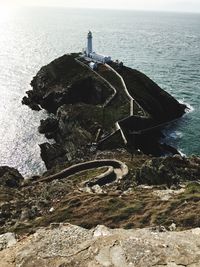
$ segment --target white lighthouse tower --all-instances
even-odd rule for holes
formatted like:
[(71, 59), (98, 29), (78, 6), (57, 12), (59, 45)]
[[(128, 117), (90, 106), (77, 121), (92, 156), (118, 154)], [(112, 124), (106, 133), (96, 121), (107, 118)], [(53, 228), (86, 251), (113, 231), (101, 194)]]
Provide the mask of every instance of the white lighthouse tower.
[(86, 53), (87, 51), (87, 56), (91, 56), (89, 55), (93, 52), (92, 43), (92, 32), (90, 31), (88, 32), (87, 41), (87, 49)]
[(92, 39), (93, 39), (92, 33), (93, 32), (89, 31), (87, 37), (87, 45), (86, 49), (83, 49), (83, 56), (84, 56), (86, 60), (92, 61), (98, 63), (102, 63), (104, 64), (112, 61), (111, 57), (109, 56), (102, 55), (97, 53), (93, 51)]

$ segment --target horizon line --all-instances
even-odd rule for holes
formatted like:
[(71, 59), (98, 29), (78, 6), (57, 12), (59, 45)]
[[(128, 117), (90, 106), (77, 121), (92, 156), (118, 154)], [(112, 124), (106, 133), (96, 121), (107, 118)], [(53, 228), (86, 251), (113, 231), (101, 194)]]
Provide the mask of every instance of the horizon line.
[[(177, 10), (153, 9), (144, 9), (124, 8), (120, 8), (102, 7), (73, 7), (61, 5), (38, 5), (30, 4), (26, 5), (26, 4), (24, 5), (19, 6), (22, 7), (34, 7), (51, 8), (55, 8), (72, 9), (89, 10), (100, 10), (121, 11), (125, 11), (148, 12), (156, 12), (173, 13), (191, 14), (200, 14), (200, 11), (193, 11)], [(12, 7), (16, 7), (18, 6), (14, 6)]]

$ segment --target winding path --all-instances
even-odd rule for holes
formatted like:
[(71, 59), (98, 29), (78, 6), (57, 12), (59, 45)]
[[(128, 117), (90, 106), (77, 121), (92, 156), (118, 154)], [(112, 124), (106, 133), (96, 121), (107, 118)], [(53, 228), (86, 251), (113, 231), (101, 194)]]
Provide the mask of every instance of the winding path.
[(134, 103), (136, 103), (138, 107), (139, 107), (143, 114), (143, 116), (146, 116), (147, 118), (146, 112), (144, 110), (139, 104), (130, 94), (128, 90), (124, 80), (122, 76), (113, 68), (110, 65), (106, 64), (105, 65), (105, 66), (116, 74), (120, 79), (123, 86), (124, 90), (130, 101), (130, 116), (133, 116), (134, 114)]
[(89, 67), (88, 65), (81, 61), (77, 58), (75, 58), (76, 62), (83, 66), (84, 67), (85, 67), (91, 71), (96, 75), (105, 83), (113, 90), (113, 94), (109, 97), (107, 99), (103, 105), (101, 106), (105, 107), (112, 101), (115, 96), (116, 96), (117, 92), (116, 88), (109, 82), (98, 73)]
[[(134, 103), (137, 105), (142, 112), (143, 115), (141, 116), (144, 118), (149, 118), (149, 115), (133, 97), (129, 92), (129, 91), (123, 78), (116, 70), (109, 65), (105, 63), (104, 65), (113, 72), (119, 77), (123, 86), (125, 92), (130, 102), (130, 116), (128, 117), (134, 116)], [(103, 106), (107, 106), (115, 96), (117, 93), (117, 89), (109, 82), (99, 74), (95, 71), (91, 69), (88, 65), (76, 58), (75, 60), (80, 64), (83, 66), (88, 68), (89, 69), (110, 86), (110, 87), (114, 92), (106, 101)], [(130, 132), (130, 134), (142, 134), (165, 127), (166, 126), (170, 123), (177, 121), (180, 118), (177, 118), (170, 121), (160, 123), (160, 124), (140, 130)], [(116, 130), (120, 130), (122, 138), (123, 138), (125, 144), (127, 144), (127, 140), (123, 131), (121, 127), (120, 126), (120, 121), (116, 121), (115, 126), (116, 126)]]
[[(67, 168), (55, 174), (32, 182), (32, 184), (37, 184), (43, 182), (50, 182), (57, 179), (61, 179), (68, 178), (73, 175), (89, 170), (104, 167), (108, 167), (108, 169), (102, 174), (82, 183), (82, 187), (91, 187), (95, 185), (99, 185), (100, 186), (112, 183), (117, 182), (128, 174), (128, 166), (120, 161), (109, 159), (104, 159), (102, 160), (95, 160), (77, 164)], [(130, 117), (134, 115), (134, 101), (142, 111), (145, 118), (147, 115), (143, 108), (138, 104), (132, 96), (131, 96), (121, 75), (110, 66), (106, 63), (105, 66), (115, 73), (120, 79), (122, 83), (124, 90), (130, 101)], [(84, 63), (77, 58), (76, 59), (77, 63), (81, 64), (82, 66), (86, 67), (101, 79), (113, 90), (113, 94), (107, 99), (103, 105), (103, 107), (107, 106), (112, 100), (116, 96), (117, 92), (116, 88), (108, 81), (95, 71), (91, 69), (88, 65)], [(120, 126), (117, 120), (116, 125), (117, 130), (120, 130), (125, 143), (127, 142), (123, 131)]]
[(32, 184), (37, 184), (43, 182), (50, 182), (54, 180), (59, 179), (60, 180), (82, 172), (85, 171), (102, 167), (108, 167), (108, 169), (102, 174), (96, 177), (95, 177), (88, 181), (84, 182), (83, 186), (86, 186), (91, 187), (95, 185), (99, 185), (100, 186), (111, 183), (116, 182), (125, 177), (128, 173), (128, 169), (127, 165), (121, 162), (121, 161), (109, 159), (105, 159), (101, 160), (95, 160), (77, 164), (67, 168), (53, 175), (40, 179), (36, 181), (32, 182)]
[[(124, 90), (130, 102), (130, 116), (133, 116), (134, 114), (134, 103), (136, 103), (141, 110), (145, 117), (146, 113), (144, 110), (130, 94), (127, 88), (124, 80), (122, 76), (115, 70), (110, 66), (108, 64), (104, 64), (109, 70), (115, 73), (120, 79)], [(75, 58), (76, 62), (80, 64), (82, 66), (88, 69), (94, 73), (96, 75), (113, 90), (113, 94), (108, 98), (102, 106), (105, 107), (111, 102), (116, 95), (117, 93), (117, 89), (108, 81), (97, 72), (95, 71), (91, 68), (85, 63), (80, 60), (79, 58)], [(121, 127), (120, 126), (119, 121), (116, 121), (115, 123), (116, 131), (120, 130), (122, 138), (125, 144), (127, 144), (127, 140), (123, 131)]]

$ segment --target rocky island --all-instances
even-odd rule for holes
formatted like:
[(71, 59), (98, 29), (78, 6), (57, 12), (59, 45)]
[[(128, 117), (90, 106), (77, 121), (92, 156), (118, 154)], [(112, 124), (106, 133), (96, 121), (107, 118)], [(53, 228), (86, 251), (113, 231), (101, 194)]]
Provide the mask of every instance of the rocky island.
[[(32, 108), (38, 110), (41, 108), (45, 109), (52, 115), (46, 120), (42, 120), (38, 130), (48, 138), (53, 138), (56, 142), (53, 144), (45, 143), (41, 145), (41, 155), (48, 169), (59, 163), (69, 161), (78, 161), (92, 158), (91, 151), (92, 144), (98, 149), (105, 150), (121, 148), (125, 148), (131, 150), (136, 150), (140, 149), (143, 153), (159, 156), (168, 153), (177, 153), (177, 151), (164, 144), (159, 144), (159, 139), (162, 135), (159, 125), (162, 127), (164, 124), (180, 117), (185, 113), (186, 106), (179, 103), (174, 98), (164, 91), (155, 83), (145, 75), (138, 71), (113, 62), (108, 65), (99, 63), (98, 68), (95, 72), (88, 68), (87, 62), (77, 54), (72, 54), (61, 57), (55, 60), (40, 70), (31, 83), (33, 90), (27, 92), (28, 97), (24, 97), (23, 102)], [(123, 77), (123, 82), (119, 78)], [(127, 88), (124, 88), (124, 82)]]
[(46, 109), (50, 117), (40, 122), (39, 131), (51, 141), (40, 145), (42, 158), (46, 164), (47, 170), (44, 174), (24, 179), (17, 170), (7, 167), (0, 167), (0, 251), (0, 266), (9, 267), (23, 267), (50, 266), (54, 267), (77, 266), (112, 266), (117, 267), (135, 266), (139, 267), (152, 266), (200, 266), (199, 244), (200, 210), (200, 158), (193, 156), (188, 158), (180, 156), (176, 149), (161, 141), (164, 137), (161, 129), (167, 124), (185, 114), (186, 106), (181, 104), (144, 74), (125, 66), (119, 62), (99, 63), (92, 67), (84, 57), (74, 53), (60, 57), (40, 69), (31, 82), (32, 88), (23, 99), (23, 103), (36, 110)]

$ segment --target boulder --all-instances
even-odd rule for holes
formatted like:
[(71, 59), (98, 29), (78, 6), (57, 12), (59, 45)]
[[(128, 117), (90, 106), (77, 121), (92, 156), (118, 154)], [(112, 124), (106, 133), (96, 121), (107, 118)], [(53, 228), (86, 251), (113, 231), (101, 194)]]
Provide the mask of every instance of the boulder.
[(58, 120), (55, 118), (50, 117), (48, 118), (40, 121), (40, 125), (38, 129), (40, 133), (52, 133), (56, 131), (57, 129), (58, 131)]
[(6, 233), (1, 235), (0, 236), (0, 251), (6, 248), (10, 248), (11, 247), (17, 243), (17, 241), (15, 237), (15, 234), (13, 233)]
[(16, 169), (6, 166), (1, 166), (0, 169), (0, 185), (6, 186), (7, 187), (16, 188), (20, 186), (24, 180), (24, 179), (20, 173)]
[(22, 104), (25, 105), (29, 106), (32, 110), (39, 111), (41, 110), (40, 106), (36, 103), (30, 100), (30, 98), (29, 98), (25, 96), (24, 96), (22, 100)]
[(53, 167), (58, 164), (64, 163), (64, 162), (68, 161), (67, 152), (62, 146), (56, 143), (57, 144), (54, 144), (44, 143), (40, 145), (41, 153), (41, 157), (45, 164), (47, 169), (49, 169)]

